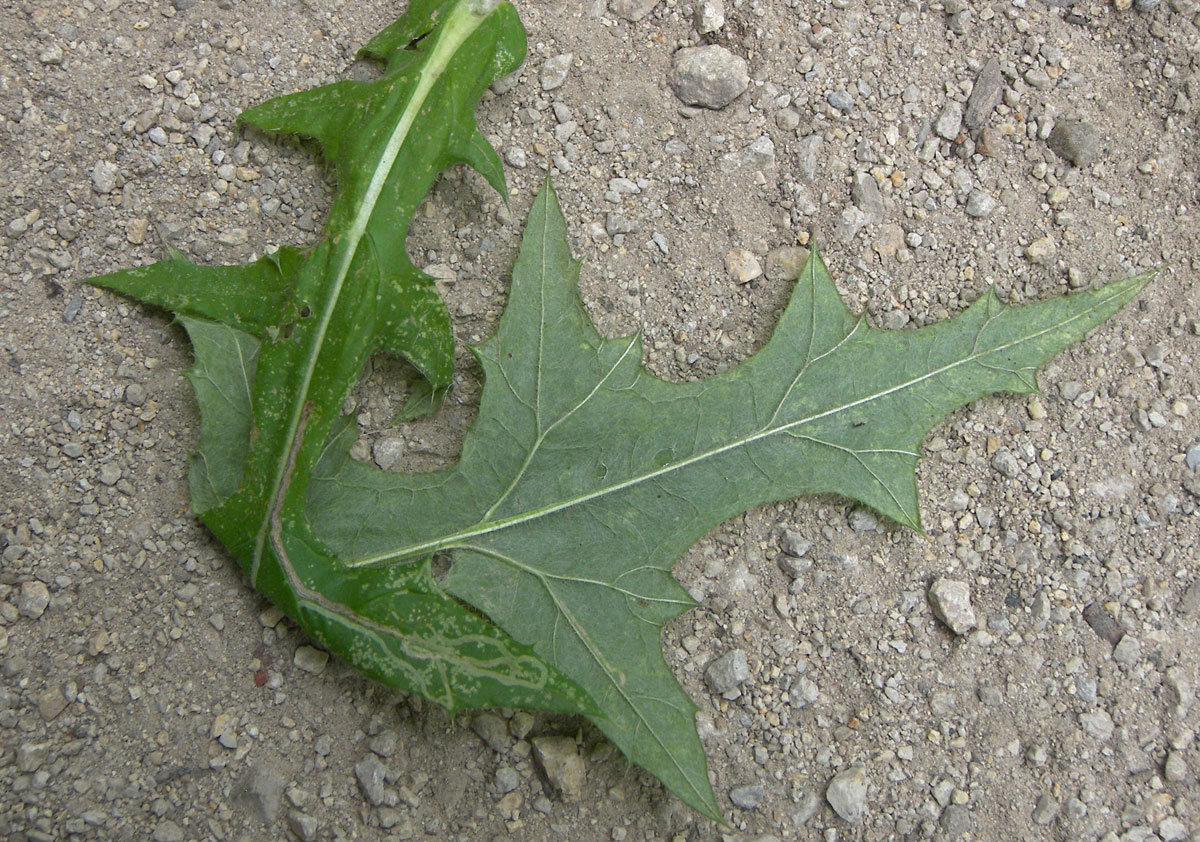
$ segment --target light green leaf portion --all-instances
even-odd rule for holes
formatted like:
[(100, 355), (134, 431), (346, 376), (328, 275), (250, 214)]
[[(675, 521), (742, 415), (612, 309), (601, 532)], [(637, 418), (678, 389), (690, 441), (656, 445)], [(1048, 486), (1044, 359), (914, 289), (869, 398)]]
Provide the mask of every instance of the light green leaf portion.
[(344, 444), (330, 449), (311, 485), (308, 510), (316, 533), (354, 570), (401, 567), (441, 552), (453, 563), (443, 585), (581, 684), (602, 711), (593, 720), (631, 759), (649, 770), (696, 810), (719, 820), (693, 718), (695, 707), (674, 680), (660, 653), (660, 626), (692, 604), (670, 573), (674, 562), (691, 544), (721, 521), (767, 501), (826, 491), (862, 501), (901, 523), (920, 527), (914, 472), (923, 438), (947, 413), (989, 393), (1033, 390), (1035, 368), (1114, 313), (1148, 282), (1145, 275), (1072, 296), (1008, 309), (990, 292), (955, 319), (919, 330), (885, 333), (847, 312), (819, 255), (814, 251), (770, 342), (756, 355), (728, 373), (697, 383), (675, 384), (656, 379), (642, 367), (639, 337), (603, 340), (591, 325), (577, 293), (578, 265), (569, 253), (565, 222), (549, 185), (531, 210), (505, 313), (495, 336), (476, 350), (486, 377), (479, 413), (456, 468), (430, 475), (394, 476), (366, 470), (346, 460)]

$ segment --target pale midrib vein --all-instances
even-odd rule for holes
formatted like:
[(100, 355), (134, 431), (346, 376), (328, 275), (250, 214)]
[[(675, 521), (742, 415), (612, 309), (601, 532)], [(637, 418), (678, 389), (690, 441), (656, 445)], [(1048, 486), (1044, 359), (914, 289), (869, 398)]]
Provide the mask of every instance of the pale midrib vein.
[[(341, 244), (339, 262), (330, 287), (330, 293), (315, 330), (311, 347), (303, 369), (302, 381), (295, 397), (286, 437), (280, 448), (280, 456), (266, 511), (271, 511), (288, 489), (288, 455), (293, 448), (308, 398), (310, 388), (330, 324), (350, 268), (396, 159), (430, 91), (443, 74), (453, 56), (488, 14), (479, 4), (459, 3), (450, 14), (409, 101), (391, 135)], [(269, 515), (264, 517), (256, 537), (249, 578), (255, 585), (270, 526)]]
[(662, 467), (554, 504), (492, 522), (486, 522), (450, 535), (344, 562), (348, 568), (370, 567), (405, 561), (414, 557), (457, 547), (466, 541), (506, 529), (519, 524), (539, 519), (684, 469), (692, 465), (764, 439), (886, 397), (912, 387), (962, 366), (1048, 334), (1083, 319), (1093, 311), (1106, 305), (1125, 291), (1123, 286), (1087, 309), (1055, 324), (984, 351), (978, 351), (925, 374), (859, 399), (776, 427), (766, 427), (755, 433)]

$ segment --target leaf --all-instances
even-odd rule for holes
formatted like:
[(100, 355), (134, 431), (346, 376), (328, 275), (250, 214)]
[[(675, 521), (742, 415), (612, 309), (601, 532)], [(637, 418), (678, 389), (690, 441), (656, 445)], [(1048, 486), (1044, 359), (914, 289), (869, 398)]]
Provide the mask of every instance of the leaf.
[(1126, 304), (1149, 280), (1143, 275), (1076, 295), (1021, 307), (1005, 308), (991, 290), (957, 318), (919, 330), (881, 332), (846, 310), (819, 255), (815, 250), (769, 343), (732, 371), (698, 383), (667, 383), (643, 369), (638, 336), (604, 340), (596, 333), (577, 295), (578, 265), (569, 253), (565, 222), (551, 186), (546, 185), (530, 214), (505, 313), (495, 336), (475, 350), (486, 376), (479, 412), (456, 467), (431, 475), (386, 475), (348, 460), (349, 435), (333, 443), (318, 467), (309, 494), (309, 514), (315, 533), (355, 571), (398, 569), (443, 553), (453, 566), (442, 584), (579, 683), (600, 708), (593, 719), (630, 759), (648, 769), (690, 806), (720, 821), (693, 721), (695, 706), (679, 687), (660, 654), (660, 627), (693, 603), (671, 576), (672, 565), (688, 547), (719, 522), (764, 502), (816, 493), (835, 493), (867, 504), (903, 524), (920, 529), (914, 470), (923, 438), (947, 413), (992, 392), (1034, 391), (1036, 368)]
[(473, 165), (502, 193), (506, 188), (497, 156), (479, 133), (472, 112), (486, 85), (518, 66), (525, 51), (524, 33), (512, 5), (468, 0), (414, 0), (406, 14), (368, 44), (363, 52), (387, 63), (383, 77), (371, 82), (341, 82), (269, 101), (242, 114), (242, 122), (273, 132), (292, 132), (316, 138), (337, 170), (338, 189), (324, 239), (307, 253), (287, 247), (246, 266), (194, 266), (175, 250), (161, 263), (95, 278), (90, 281), (177, 313), (193, 342), (196, 363), (189, 375), (200, 403), (202, 431), (191, 472), (193, 509), (246, 570), (253, 584), (321, 642), (379, 680), (414, 690), (454, 711), (465, 706), (500, 705), (576, 712), (594, 710), (586, 693), (539, 657), (442, 591), (425, 566), (346, 573), (308, 531), (303, 507), (309, 474), (329, 436), (344, 423), (339, 412), (371, 352), (385, 351), (407, 357), (430, 384), (420, 391), (419, 409), (433, 409), (450, 383), (453, 346), (447, 313), (432, 281), (409, 262), (404, 246), (411, 214), (441, 170), (459, 161)]

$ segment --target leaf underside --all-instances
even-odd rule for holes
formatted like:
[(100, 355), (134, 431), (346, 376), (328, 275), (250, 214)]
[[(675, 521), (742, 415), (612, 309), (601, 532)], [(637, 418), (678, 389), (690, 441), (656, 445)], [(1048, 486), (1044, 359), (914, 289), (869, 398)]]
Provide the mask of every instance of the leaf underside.
[[(585, 714), (626, 754), (703, 815), (721, 821), (694, 723), (695, 705), (674, 679), (661, 654), (661, 626), (694, 604), (670, 571), (686, 549), (721, 521), (765, 502), (827, 492), (862, 502), (903, 525), (921, 528), (914, 471), (924, 436), (950, 412), (989, 393), (1034, 391), (1036, 368), (1121, 309), (1150, 279), (1144, 275), (1052, 301), (1006, 308), (991, 290), (956, 318), (918, 330), (881, 332), (847, 311), (815, 249), (770, 340), (760, 352), (727, 373), (696, 383), (666, 383), (643, 369), (640, 337), (602, 339), (581, 305), (564, 217), (548, 182), (532, 208), (497, 335), (474, 349), (486, 376), (480, 408), (456, 466), (426, 475), (387, 474), (349, 459), (357, 428), (340, 411), (372, 351), (405, 355), (427, 377), (427, 406), (450, 380), (449, 322), (435, 288), (406, 258), (403, 242), (412, 213), (440, 168), (465, 160), (503, 191), (500, 164), (477, 130), (471, 111), (486, 85), (516, 66), (524, 52), (524, 36), (512, 7), (465, 0), (414, 0), (408, 12), (363, 50), (386, 63), (385, 76), (371, 83), (343, 82), (271, 101), (242, 115), (252, 126), (315, 137), (338, 170), (339, 188), (326, 239), (306, 253), (288, 247), (244, 267), (197, 267), (180, 257), (91, 281), (176, 312), (194, 344), (196, 362), (189, 374), (201, 409), (201, 440), (191, 471), (193, 507), (262, 591), (318, 641), (380, 681), (412, 690), (452, 710), (470, 706), (526, 707)], [(435, 556), (449, 563), (446, 576), (432, 576)]]

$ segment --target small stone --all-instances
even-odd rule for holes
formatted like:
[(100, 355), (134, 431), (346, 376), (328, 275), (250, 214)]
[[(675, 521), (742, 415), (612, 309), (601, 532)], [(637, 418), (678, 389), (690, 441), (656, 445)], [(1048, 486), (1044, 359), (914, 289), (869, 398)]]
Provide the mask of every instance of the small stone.
[(535, 755), (542, 768), (548, 782), (565, 797), (575, 799), (582, 794), (586, 776), (586, 766), (584, 760), (577, 750), (574, 739), (569, 737), (539, 737), (532, 740)]
[(288, 813), (287, 823), (290, 830), (303, 842), (312, 842), (316, 840), (319, 827), (317, 819), (297, 810), (293, 810)]
[(638, 22), (647, 16), (658, 4), (659, 0), (610, 0), (610, 8), (614, 14), (632, 22)]
[(885, 211), (882, 196), (875, 178), (868, 173), (858, 172), (853, 176), (851, 188), (851, 196), (855, 205), (864, 215), (869, 224), (878, 224), (882, 223)]
[(974, 218), (988, 218), (995, 210), (998, 203), (993, 197), (983, 190), (976, 189), (969, 194), (965, 208), (967, 215)]
[(811, 182), (815, 179), (818, 162), (823, 139), (818, 133), (806, 137), (797, 143), (796, 155), (798, 166), (798, 173), (801, 179), (807, 182)]
[(61, 46), (57, 44), (51, 44), (42, 51), (39, 55), (39, 60), (42, 64), (49, 65), (62, 65), (64, 56)]
[(94, 191), (102, 195), (110, 193), (115, 187), (118, 170), (117, 165), (101, 160), (96, 163), (92, 170), (91, 177)]
[(520, 776), (513, 767), (505, 765), (499, 768), (496, 773), (495, 779), (497, 788), (501, 794), (506, 794), (517, 789), (520, 784)]
[(18, 772), (28, 773), (37, 771), (45, 761), (49, 750), (49, 743), (24, 743), (19, 746), (16, 753), (16, 763)]
[(977, 620), (970, 601), (970, 592), (968, 583), (942, 577), (934, 581), (928, 592), (928, 599), (935, 615), (957, 635), (965, 635), (977, 627)]
[(839, 216), (834, 228), (834, 236), (843, 242), (850, 243), (868, 221), (866, 216), (858, 207), (849, 207), (844, 209)]
[(386, 766), (373, 754), (368, 754), (354, 766), (354, 772), (360, 788), (367, 801), (374, 806), (378, 806), (384, 802), (386, 794), (384, 787), (384, 783), (387, 772)]
[(386, 758), (392, 757), (395, 753), (397, 745), (397, 736), (395, 732), (391, 730), (387, 730), (370, 738), (367, 742), (367, 747), (373, 752), (381, 757)]
[(1020, 467), (1014, 455), (1009, 450), (1003, 449), (997, 451), (993, 456), (991, 460), (992, 467), (1004, 476), (1011, 479), (1017, 477), (1020, 472)]
[(507, 723), (500, 717), (491, 713), (484, 712), (477, 715), (471, 721), (471, 729), (494, 751), (501, 754), (505, 753), (512, 746), (513, 741), (509, 734)]
[(1037, 824), (1042, 825), (1046, 825), (1053, 821), (1059, 811), (1059, 803), (1048, 793), (1043, 793), (1039, 798), (1032, 813), (1033, 821)]
[(121, 479), (122, 473), (121, 467), (114, 462), (107, 462), (101, 466), (97, 477), (100, 483), (107, 486), (113, 486)]
[(1114, 645), (1122, 639), (1123, 633), (1120, 627), (1110, 613), (1098, 602), (1093, 602), (1084, 608), (1082, 614), (1084, 619), (1097, 635)]
[(239, 794), (241, 800), (259, 820), (268, 825), (272, 825), (278, 820), (282, 806), (283, 791), (286, 783), (284, 777), (272, 767), (266, 764), (257, 764), (248, 770), (246, 778)]
[(756, 256), (751, 252), (745, 249), (735, 249), (727, 253), (725, 260), (728, 273), (737, 284), (745, 284), (759, 277), (764, 273)]
[(1047, 140), (1047, 145), (1058, 155), (1078, 167), (1083, 167), (1095, 162), (1099, 158), (1100, 136), (1096, 129), (1085, 121), (1073, 119), (1059, 119), (1055, 124)]
[(218, 235), (217, 240), (222, 244), (229, 246), (234, 246), (246, 244), (249, 239), (249, 231), (245, 228), (234, 228), (223, 231)]
[(951, 804), (943, 810), (939, 823), (946, 840), (957, 840), (970, 832), (971, 816), (969, 809), (965, 805)]
[(45, 584), (36, 580), (32, 580), (22, 583), (17, 607), (20, 615), (32, 619), (39, 619), (46, 610), (50, 601), (49, 591)]
[(125, 402), (133, 406), (143, 406), (147, 398), (146, 388), (140, 384), (134, 383), (126, 387), (124, 394), (124, 398)]
[(372, 448), (372, 455), (376, 464), (381, 470), (388, 471), (398, 462), (403, 455), (405, 448), (405, 443), (403, 439), (397, 436), (390, 436), (376, 441)]
[(902, 227), (895, 223), (887, 223), (881, 227), (879, 234), (872, 243), (872, 249), (882, 258), (892, 258), (904, 247), (905, 235)]
[(950, 100), (945, 104), (936, 121), (934, 127), (935, 132), (944, 139), (952, 141), (956, 140), (961, 130), (963, 119), (962, 105), (956, 101)]
[(729, 796), (732, 803), (741, 810), (756, 810), (765, 797), (764, 787), (757, 784), (752, 784), (735, 787), (730, 790)]
[(964, 121), (969, 132), (975, 133), (982, 129), (995, 108), (1001, 101), (1005, 85), (999, 62), (993, 58), (988, 61), (977, 77), (967, 102)]
[(774, 249), (767, 254), (764, 271), (767, 278), (776, 281), (793, 281), (799, 278), (801, 272), (810, 255), (808, 249), (797, 246), (785, 246)]
[(1130, 665), (1139, 661), (1141, 650), (1141, 645), (1139, 640), (1131, 635), (1124, 634), (1114, 648), (1112, 655), (1114, 661), (1123, 664)]
[(739, 649), (734, 649), (712, 662), (706, 670), (705, 674), (707, 685), (712, 693), (722, 695), (737, 690), (740, 685), (751, 677), (749, 666), (745, 653)]
[(68, 701), (63, 695), (60, 689), (56, 687), (50, 689), (39, 695), (38, 700), (38, 707), (39, 713), (44, 721), (51, 721), (61, 714), (67, 707)]
[(697, 33), (706, 34), (718, 31), (725, 24), (725, 18), (723, 0), (701, 0), (694, 6), (693, 19), (693, 24)]
[(864, 767), (856, 765), (840, 772), (830, 781), (826, 793), (826, 799), (837, 814), (845, 821), (855, 823), (861, 820), (866, 812), (867, 781)]
[(609, 235), (614, 237), (620, 234), (626, 234), (633, 233), (636, 229), (636, 224), (629, 218), (621, 214), (614, 212), (610, 212), (606, 214), (605, 225), (605, 230)]
[(1108, 712), (1101, 709), (1080, 715), (1080, 723), (1086, 733), (1093, 737), (1105, 742), (1111, 738), (1115, 727), (1112, 719)]
[(152, 835), (153, 842), (182, 842), (185, 838), (185, 833), (182, 827), (172, 820), (167, 819), (160, 822), (155, 828)]
[(1158, 836), (1165, 842), (1181, 842), (1188, 837), (1188, 830), (1186, 825), (1176, 816), (1168, 816), (1161, 821), (1157, 827)]
[(1188, 779), (1188, 767), (1185, 759), (1181, 751), (1172, 750), (1168, 752), (1164, 769), (1164, 773), (1167, 781), (1174, 782), (1180, 782)]
[(556, 56), (545, 61), (542, 66), (539, 77), (542, 90), (547, 91), (558, 89), (564, 85), (574, 58), (573, 54), (567, 53)]
[(1049, 265), (1053, 259), (1056, 253), (1056, 245), (1053, 239), (1049, 236), (1045, 236), (1031, 242), (1025, 249), (1025, 257), (1032, 263), (1039, 265)]
[(748, 66), (745, 60), (719, 45), (708, 45), (681, 49), (675, 53), (670, 84), (676, 96), (687, 105), (718, 109), (725, 107), (744, 92), (749, 84)]
[(317, 675), (323, 672), (329, 660), (329, 653), (311, 646), (304, 645), (296, 649), (293, 660), (294, 665), (306, 672)]
[(805, 538), (800, 532), (790, 529), (785, 529), (780, 538), (780, 547), (783, 552), (789, 556), (795, 558), (802, 558), (808, 553), (812, 546), (812, 542)]
[(853, 99), (849, 92), (843, 88), (839, 90), (832, 92), (827, 95), (827, 101), (831, 107), (846, 114), (853, 110)]
[(747, 146), (737, 151), (723, 156), (722, 161), (727, 172), (742, 168), (751, 168), (760, 170), (769, 169), (775, 166), (776, 158), (776, 152), (774, 144), (769, 136), (764, 135)]

